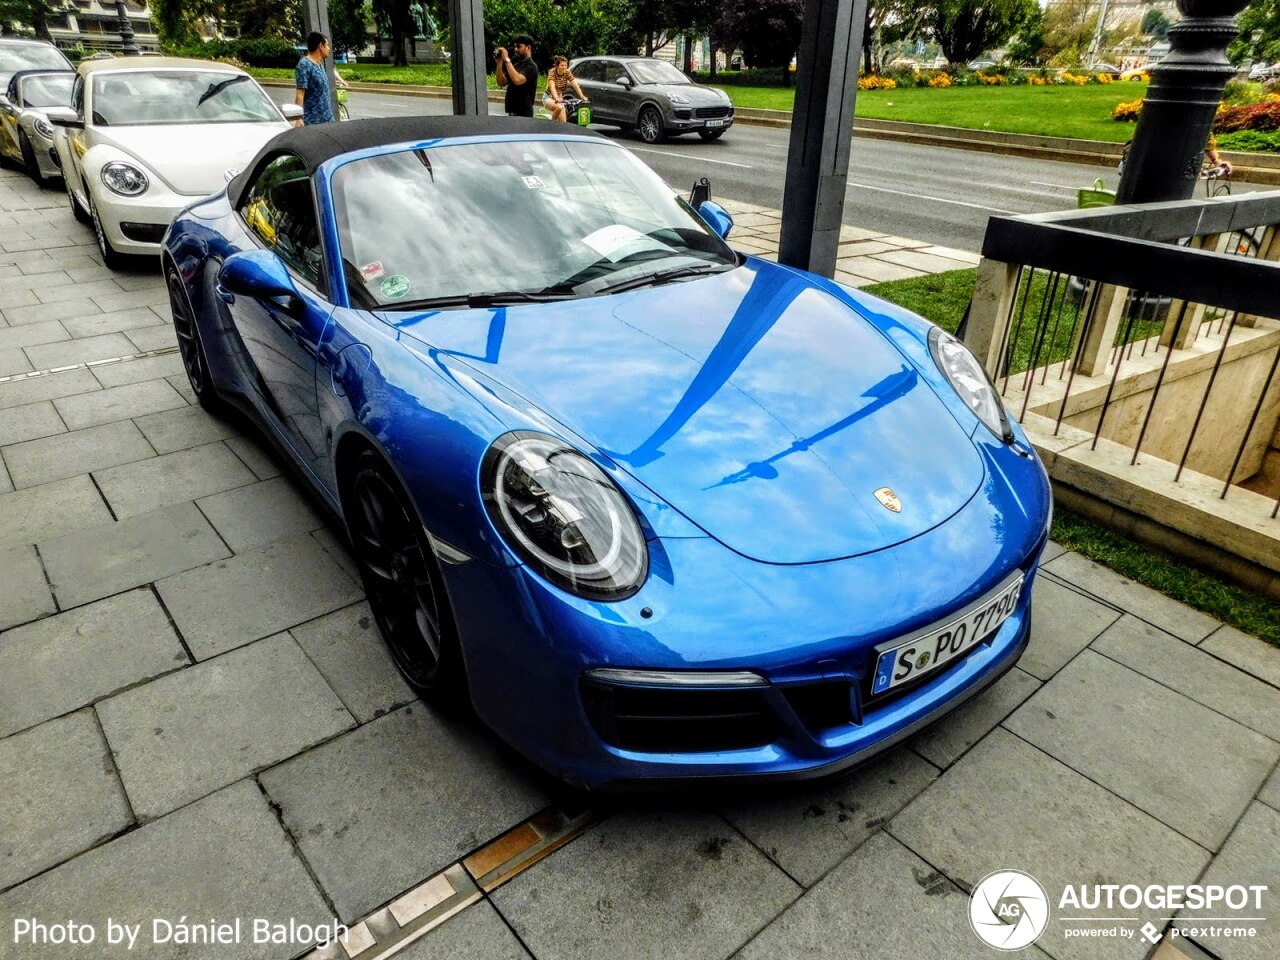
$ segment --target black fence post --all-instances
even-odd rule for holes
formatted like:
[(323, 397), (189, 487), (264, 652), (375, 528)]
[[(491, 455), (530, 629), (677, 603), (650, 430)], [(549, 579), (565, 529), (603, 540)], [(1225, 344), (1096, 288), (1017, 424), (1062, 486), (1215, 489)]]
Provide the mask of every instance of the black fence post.
[(1238, 34), (1236, 15), (1247, 5), (1247, 0), (1178, 0), (1178, 7), (1185, 17), (1169, 30), (1170, 54), (1151, 69), (1152, 81), (1142, 109), (1117, 193), (1117, 203), (1123, 204), (1185, 199), (1192, 197), (1200, 172), (1212, 123), (1226, 83), (1236, 72), (1225, 56), (1226, 44)]
[(860, 51), (862, 46), (867, 0), (806, 0), (800, 51), (797, 61), (797, 81), (788, 157), (778, 261), (830, 277), (835, 272), (848, 173)]
[(487, 81), (487, 60), (484, 48), (484, 24), (482, 0), (450, 0), (450, 31), (452, 51), (451, 66), (454, 115), (484, 116), (488, 114)]

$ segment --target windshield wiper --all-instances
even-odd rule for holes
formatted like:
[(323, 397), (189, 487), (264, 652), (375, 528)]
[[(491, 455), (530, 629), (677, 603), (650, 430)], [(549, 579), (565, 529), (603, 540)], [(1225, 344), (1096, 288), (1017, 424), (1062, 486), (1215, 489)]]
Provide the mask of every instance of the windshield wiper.
[(220, 82), (211, 84), (200, 97), (196, 105), (199, 106), (219, 93), (224, 89), (233, 84), (251, 79), (248, 75), (241, 74)]
[(732, 268), (731, 265), (703, 263), (702, 264), (680, 267), (638, 277), (631, 278), (602, 286), (591, 291), (592, 295), (601, 295), (622, 292), (647, 286), (654, 286), (702, 274), (723, 272)]
[(484, 293), (442, 296), (438, 297), (381, 304), (380, 309), (396, 311), (437, 308), (441, 309), (462, 307), (473, 308), (484, 308), (519, 303), (529, 303), (550, 302), (573, 298), (573, 293), (533, 293), (522, 291), (504, 291)]

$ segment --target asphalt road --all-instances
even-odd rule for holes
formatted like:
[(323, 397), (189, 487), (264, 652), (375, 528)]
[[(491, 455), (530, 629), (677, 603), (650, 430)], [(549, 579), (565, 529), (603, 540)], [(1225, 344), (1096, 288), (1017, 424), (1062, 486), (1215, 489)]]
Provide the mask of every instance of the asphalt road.
[[(1118, 179), (1114, 168), (1039, 160), (854, 137), (844, 223), (970, 251), (979, 251), (988, 217), (999, 214), (1045, 212), (1075, 207), (1076, 190), (1100, 177), (1113, 189)], [(595, 128), (625, 145), (674, 187), (690, 186), (703, 175), (712, 183), (712, 195), (781, 209), (789, 130), (740, 125), (729, 130), (720, 141), (704, 142), (695, 136), (679, 137), (656, 146), (645, 145), (633, 134), (605, 127)], [(352, 93), (349, 108), (353, 117), (435, 115), (451, 113), (451, 101), (435, 98)], [(280, 102), (290, 99), (291, 91), (272, 87), (271, 94)]]

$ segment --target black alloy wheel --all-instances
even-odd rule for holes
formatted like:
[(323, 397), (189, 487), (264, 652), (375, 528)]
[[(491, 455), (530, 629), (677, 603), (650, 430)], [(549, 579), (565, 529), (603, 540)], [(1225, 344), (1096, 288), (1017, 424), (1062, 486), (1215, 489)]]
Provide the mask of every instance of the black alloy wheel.
[(661, 113), (655, 106), (646, 106), (640, 111), (637, 128), (641, 139), (646, 143), (653, 144), (661, 142), (664, 137), (663, 121)]
[(19, 130), (19, 146), (27, 174), (37, 185), (43, 188), (47, 186), (48, 180), (41, 172), (34, 150), (25, 131)]
[(344, 498), (344, 510), (357, 562), (374, 617), (401, 674), (415, 689), (435, 693), (434, 702), (461, 702), (466, 690), (456, 635), (439, 566), (422, 527), (399, 484), (377, 454), (368, 450), (360, 454)]
[(202, 407), (211, 412), (220, 412), (223, 408), (223, 403), (216, 393), (209, 372), (207, 358), (184, 286), (174, 265), (168, 264), (166, 271), (166, 283), (170, 301), (173, 324), (185, 370), (192, 390)]

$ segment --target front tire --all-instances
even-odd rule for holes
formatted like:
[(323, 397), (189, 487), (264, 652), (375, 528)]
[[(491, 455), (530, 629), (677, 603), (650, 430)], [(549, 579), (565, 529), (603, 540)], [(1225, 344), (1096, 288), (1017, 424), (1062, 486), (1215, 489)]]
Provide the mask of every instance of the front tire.
[(86, 195), (89, 205), (89, 214), (104, 264), (107, 268), (115, 270), (123, 268), (126, 263), (124, 255), (115, 250), (106, 234), (101, 218), (91, 192), (86, 188)]
[(396, 665), (409, 684), (442, 705), (456, 706), (467, 701), (467, 687), (456, 630), (439, 566), (417, 514), (395, 476), (380, 457), (370, 449), (360, 452), (343, 495), (344, 512), (354, 553), (372, 612)]
[(640, 112), (638, 119), (637, 130), (641, 139), (648, 144), (658, 144), (664, 139), (665, 134), (661, 112), (654, 106), (645, 106)]
[(186, 291), (175, 266), (169, 263), (165, 272), (174, 328), (189, 383), (201, 406), (210, 413), (221, 413), (225, 408), (225, 404), (217, 394), (210, 375), (207, 357)]

